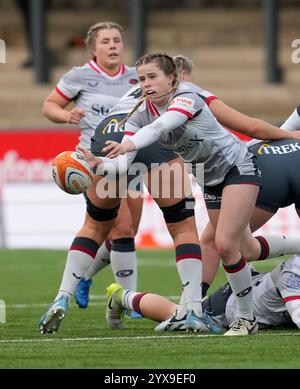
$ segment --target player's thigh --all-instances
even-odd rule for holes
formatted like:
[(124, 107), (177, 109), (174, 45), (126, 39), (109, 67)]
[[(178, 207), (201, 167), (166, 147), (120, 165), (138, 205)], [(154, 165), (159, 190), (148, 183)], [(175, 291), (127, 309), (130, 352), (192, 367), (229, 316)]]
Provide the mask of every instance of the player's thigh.
[(117, 207), (120, 202), (118, 191), (118, 180), (109, 180), (105, 177), (100, 177), (94, 175), (92, 181), (91, 188), (87, 192), (87, 196), (93, 205), (98, 208), (111, 209)]
[(148, 171), (147, 175), (144, 175), (145, 184), (150, 194), (160, 207), (169, 207), (178, 203), (182, 200), (191, 196), (192, 192), (190, 179), (188, 175), (187, 169), (183, 161), (179, 156), (177, 158), (167, 162), (162, 163), (159, 167), (153, 168)]
[(232, 185), (228, 185), (223, 189), (221, 206), (216, 231), (216, 236), (220, 235), (231, 241), (240, 237), (247, 226), (253, 213), (259, 188), (255, 185), (249, 185), (245, 184), (243, 185), (236, 184)]

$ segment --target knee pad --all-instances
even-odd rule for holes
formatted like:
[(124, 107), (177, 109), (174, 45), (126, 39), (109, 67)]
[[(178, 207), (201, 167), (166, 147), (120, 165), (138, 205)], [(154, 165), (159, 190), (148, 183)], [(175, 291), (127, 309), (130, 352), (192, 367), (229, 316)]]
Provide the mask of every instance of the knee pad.
[(97, 207), (93, 204), (92, 203), (87, 196), (86, 194), (85, 197), (87, 206), (86, 209), (90, 217), (97, 221), (108, 221), (113, 219), (117, 217), (118, 212), (120, 205), (120, 203), (117, 207), (110, 209), (104, 209)]
[(166, 223), (174, 223), (185, 220), (189, 217), (194, 216), (194, 213), (195, 199), (192, 197), (188, 198), (186, 198), (174, 205), (169, 207), (160, 207), (160, 208), (163, 213)]

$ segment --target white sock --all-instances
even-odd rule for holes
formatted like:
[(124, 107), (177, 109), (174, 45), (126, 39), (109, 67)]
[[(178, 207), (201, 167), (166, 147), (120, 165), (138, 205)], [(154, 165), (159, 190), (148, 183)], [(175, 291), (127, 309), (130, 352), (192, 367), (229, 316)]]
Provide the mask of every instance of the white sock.
[(193, 310), (198, 316), (202, 316), (202, 305), (201, 301), (202, 295), (201, 287), (202, 279), (202, 264), (200, 247), (195, 244), (184, 244), (176, 247), (176, 262), (177, 268), (182, 284), (183, 288), (182, 297), (181, 301), (185, 301), (186, 306), (188, 310)]
[(133, 310), (133, 301), (137, 296), (141, 294), (142, 293), (131, 291), (133, 290), (124, 290), (122, 297), (122, 305), (123, 307), (128, 309)]
[(76, 288), (80, 280), (84, 275), (96, 255), (99, 246), (96, 242), (91, 239), (78, 237), (79, 238), (75, 238), (72, 244), (68, 253), (66, 264), (61, 284), (57, 295), (55, 301), (63, 295), (73, 296)]
[(118, 239), (112, 241), (112, 247), (110, 255), (111, 265), (115, 280), (118, 283), (125, 289), (127, 289), (135, 291), (137, 288), (137, 260), (136, 253), (134, 247), (134, 240), (130, 238)]
[(239, 317), (251, 320), (253, 320), (253, 309), (252, 290), (251, 275), (251, 271), (247, 263), (244, 258), (241, 258), (239, 262), (235, 264), (231, 265), (223, 265), (226, 275), (231, 287), (234, 294), (236, 303), (237, 311), (236, 316)]
[(257, 236), (255, 237), (260, 244), (261, 248), (261, 254), (259, 260), (268, 259), (280, 256), (287, 254), (292, 254), (300, 252), (300, 238), (295, 236), (296, 237), (290, 236), (286, 236), (278, 234), (279, 235), (271, 235)]
[(85, 279), (88, 280), (93, 278), (95, 274), (96, 274), (105, 267), (110, 264), (110, 249), (108, 249), (107, 244), (108, 243), (104, 242), (103, 243), (100, 247), (97, 252), (97, 254), (93, 262), (89, 267), (84, 276)]

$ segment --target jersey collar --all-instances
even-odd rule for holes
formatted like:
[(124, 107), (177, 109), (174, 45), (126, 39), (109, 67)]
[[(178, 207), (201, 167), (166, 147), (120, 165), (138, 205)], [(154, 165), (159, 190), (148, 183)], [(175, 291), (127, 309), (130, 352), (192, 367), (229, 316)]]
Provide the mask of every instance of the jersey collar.
[(118, 69), (117, 70), (114, 74), (110, 74), (103, 68), (96, 63), (95, 60), (91, 60), (89, 63), (89, 66), (96, 72), (100, 74), (103, 73), (110, 77), (115, 77), (121, 74), (122, 76), (125, 72), (125, 66), (124, 64), (120, 64)]

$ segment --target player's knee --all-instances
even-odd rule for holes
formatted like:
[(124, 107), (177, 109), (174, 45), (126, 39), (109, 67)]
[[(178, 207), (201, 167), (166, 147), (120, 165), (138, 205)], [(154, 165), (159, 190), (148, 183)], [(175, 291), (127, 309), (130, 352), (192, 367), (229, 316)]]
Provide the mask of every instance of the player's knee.
[(215, 237), (213, 233), (208, 232), (204, 230), (202, 234), (201, 233), (200, 242), (201, 246), (215, 246)]
[(195, 202), (194, 198), (190, 197), (192, 198), (186, 198), (180, 201), (174, 205), (167, 207), (160, 207), (161, 210), (165, 219), (166, 223), (176, 223), (184, 220), (192, 216), (194, 216), (194, 210)]
[(111, 232), (111, 239), (115, 239), (125, 237), (129, 237), (133, 238), (135, 234), (134, 235), (134, 230), (132, 225), (131, 223), (119, 222), (117, 223), (115, 223)]
[(114, 219), (117, 217), (118, 211), (120, 204), (117, 206), (113, 208), (108, 209), (102, 208), (100, 208), (94, 205), (86, 195), (85, 197), (87, 206), (86, 209), (89, 216), (93, 219), (97, 221), (102, 222), (109, 221)]
[(230, 259), (234, 252), (233, 242), (225, 236), (216, 236), (215, 241), (215, 246), (217, 251), (222, 259)]

